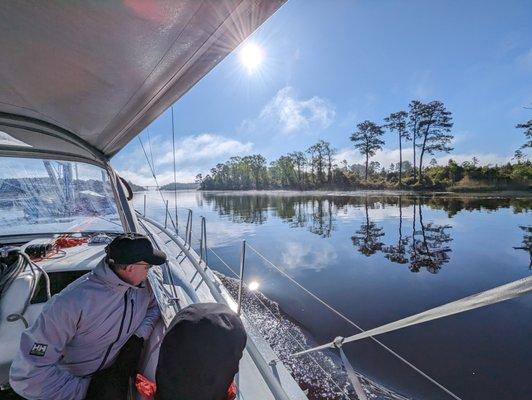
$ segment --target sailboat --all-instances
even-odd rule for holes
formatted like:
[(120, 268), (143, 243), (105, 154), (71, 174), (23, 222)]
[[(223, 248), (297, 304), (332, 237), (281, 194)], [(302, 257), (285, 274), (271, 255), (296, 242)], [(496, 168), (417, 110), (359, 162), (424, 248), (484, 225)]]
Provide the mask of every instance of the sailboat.
[[(121, 2), (6, 2), (0, 6), (1, 51), (4, 59), (0, 64), (0, 252), (1, 266), (0, 287), (0, 398), (9, 394), (9, 369), (18, 347), (22, 331), (33, 323), (52, 296), (95, 267), (104, 255), (104, 248), (114, 237), (123, 232), (138, 232), (149, 236), (155, 246), (170, 256), (165, 264), (151, 269), (148, 278), (161, 311), (164, 330), (180, 310), (193, 303), (210, 302), (225, 304), (239, 313), (242, 305), (242, 269), (238, 297), (234, 298), (218, 276), (210, 269), (207, 256), (205, 219), (201, 221), (200, 248), (197, 252), (191, 244), (192, 217), (189, 213), (184, 230), (167, 206), (164, 225), (133, 209), (131, 187), (111, 165), (112, 158), (161, 114), (179, 99), (283, 5), (284, 0), (191, 0), (148, 2), (141, 0), (125, 0)], [(308, 294), (361, 332), (348, 337), (338, 337), (327, 343), (292, 354), (296, 357), (330, 349), (337, 350), (354, 391), (340, 397), (365, 399), (371, 397), (342, 351), (342, 346), (358, 340), (371, 339), (454, 398), (458, 396), (376, 339), (378, 335), (520, 296), (532, 292), (532, 276), (366, 331), (304, 288)], [(243, 312), (239, 314), (249, 336), (237, 376), (238, 399), (304, 400), (309, 397)], [(141, 373), (152, 379), (157, 363), (147, 355), (141, 362)], [(146, 344), (148, 349), (156, 347), (160, 336), (155, 335)], [(19, 261), (10, 263), (12, 252), (25, 255)], [(389, 393), (388, 398), (403, 398)]]
[[(283, 0), (226, 0), (149, 2), (129, 0), (121, 2), (14, 2), (0, 7), (2, 39), (0, 46), (5, 60), (0, 65), (0, 156), (2, 160), (2, 207), (0, 240), (4, 257), (16, 246), (32, 256), (32, 261), (2, 281), (0, 317), (0, 387), (8, 389), (9, 368), (18, 347), (21, 332), (33, 323), (50, 297), (80, 276), (90, 271), (104, 255), (104, 246), (120, 232), (139, 232), (148, 235), (156, 246), (168, 254), (168, 263), (152, 268), (149, 278), (166, 326), (179, 310), (194, 302), (218, 302), (235, 307), (234, 300), (197, 252), (172, 229), (167, 228), (136, 213), (132, 206), (132, 192), (127, 182), (111, 167), (111, 158), (171, 105), (178, 100), (280, 7)], [(237, 378), (239, 399), (307, 399), (305, 395), (268, 345), (242, 316), (249, 335)], [(147, 359), (140, 362), (147, 369), (151, 361)]]

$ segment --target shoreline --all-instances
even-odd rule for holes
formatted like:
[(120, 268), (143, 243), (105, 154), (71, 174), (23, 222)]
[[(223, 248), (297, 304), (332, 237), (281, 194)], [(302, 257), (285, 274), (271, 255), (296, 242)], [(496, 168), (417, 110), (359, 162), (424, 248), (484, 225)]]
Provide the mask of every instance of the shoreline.
[[(428, 196), (434, 195), (441, 196), (475, 196), (479, 197), (500, 195), (506, 197), (511, 196), (528, 197), (532, 197), (532, 189), (515, 189), (511, 190), (507, 189), (476, 190), (464, 190), (460, 191), (440, 190), (432, 190), (426, 189), (422, 190), (402, 189), (356, 189), (352, 190), (332, 189), (316, 189), (308, 190), (286, 189), (220, 189), (212, 190), (190, 189), (178, 189), (178, 192), (222, 193), (240, 194), (245, 195), (255, 194), (300, 195), (359, 195), (363, 194), (380, 195), (396, 195), (417, 196), (415, 195)], [(134, 191), (134, 193), (156, 192), (157, 189)], [(173, 192), (173, 190), (162, 190), (166, 192)]]

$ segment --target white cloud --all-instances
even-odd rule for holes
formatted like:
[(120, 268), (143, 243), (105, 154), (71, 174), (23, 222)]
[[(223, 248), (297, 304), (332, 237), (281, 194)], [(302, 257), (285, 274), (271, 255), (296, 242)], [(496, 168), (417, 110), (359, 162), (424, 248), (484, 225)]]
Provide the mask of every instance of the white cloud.
[[(237, 140), (214, 134), (199, 134), (201, 135), (189, 136), (176, 143), (176, 163), (180, 166), (200, 161), (220, 159), (229, 156), (246, 154), (252, 151), (253, 146), (251, 142), (243, 143)], [(173, 154), (171, 142), (167, 142), (164, 146), (166, 150), (164, 153), (159, 155), (155, 161), (156, 166), (164, 165), (173, 163)]]
[(467, 154), (461, 153), (463, 154), (452, 154), (439, 157), (436, 158), (440, 165), (445, 165), (451, 158), (458, 163), (461, 163), (465, 161), (470, 161), (475, 157), (479, 160), (479, 164), (482, 165), (492, 164), (493, 165), (497, 164), (499, 165), (504, 164), (510, 161), (513, 155), (507, 156), (503, 156), (498, 154), (492, 153), (473, 153)]
[(327, 267), (332, 261), (336, 260), (338, 256), (336, 251), (333, 246), (326, 242), (321, 243), (320, 246), (315, 246), (309, 243), (301, 242), (287, 242), (282, 244), (280, 249), (281, 257), (281, 266), (289, 270), (296, 272), (307, 270), (309, 269), (318, 271)]
[[(493, 153), (453, 153), (435, 157), (439, 165), (446, 165), (450, 158), (459, 163), (466, 161), (471, 161), (475, 156), (479, 161), (480, 165), (495, 164), (503, 164), (509, 162), (512, 156), (505, 156)], [(384, 149), (381, 151), (377, 152), (375, 156), (369, 159), (372, 161), (377, 161), (384, 167), (388, 168), (391, 163), (397, 163), (399, 160), (399, 149)], [(365, 164), (365, 158), (357, 150), (350, 148), (344, 148), (339, 150), (336, 156), (336, 162), (339, 163), (344, 159), (350, 164), (356, 163), (361, 164)], [(413, 151), (411, 147), (409, 148), (403, 148), (402, 157), (404, 161), (411, 161), (413, 157)], [(426, 166), (433, 157), (432, 155), (425, 156)]]
[(285, 133), (292, 133), (314, 129), (325, 129), (330, 126), (336, 116), (336, 112), (333, 105), (327, 100), (316, 96), (306, 99), (298, 99), (296, 95), (295, 90), (291, 87), (287, 86), (277, 92), (273, 99), (264, 107), (259, 116), (259, 120), (273, 123)]
[[(229, 157), (249, 154), (253, 149), (253, 142), (243, 142), (220, 135), (207, 133), (196, 135), (186, 136), (176, 142), (176, 177), (178, 182), (193, 182), (197, 173), (206, 174), (216, 163), (226, 161)], [(154, 181), (144, 154), (140, 147), (131, 154), (122, 158), (118, 170), (123, 177), (141, 185), (154, 185)], [(172, 142), (168, 140), (162, 140), (154, 136), (151, 150), (154, 160), (156, 175), (160, 185), (173, 182), (173, 159)], [(150, 154), (149, 145), (143, 143), (149, 156)]]

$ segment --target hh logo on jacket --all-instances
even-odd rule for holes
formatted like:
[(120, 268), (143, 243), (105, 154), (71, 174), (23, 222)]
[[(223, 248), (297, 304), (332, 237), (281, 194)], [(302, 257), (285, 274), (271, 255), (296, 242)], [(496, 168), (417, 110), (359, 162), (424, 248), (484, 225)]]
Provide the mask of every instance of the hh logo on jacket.
[(29, 353), (30, 355), (41, 356), (41, 357), (44, 356), (48, 346), (47, 344), (38, 343), (34, 343)]

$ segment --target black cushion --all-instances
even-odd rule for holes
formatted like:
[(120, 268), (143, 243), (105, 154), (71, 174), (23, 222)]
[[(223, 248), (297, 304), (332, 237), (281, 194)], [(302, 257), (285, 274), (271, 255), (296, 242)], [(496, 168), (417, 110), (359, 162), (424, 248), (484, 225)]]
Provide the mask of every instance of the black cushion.
[(239, 361), (245, 347), (247, 336), (243, 325), (239, 317), (225, 305), (214, 303), (198, 303), (186, 307), (177, 314), (165, 336), (161, 345), (156, 375), (157, 393), (157, 400), (225, 400), (226, 393), (238, 370)]

